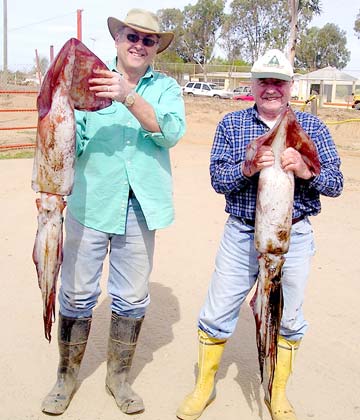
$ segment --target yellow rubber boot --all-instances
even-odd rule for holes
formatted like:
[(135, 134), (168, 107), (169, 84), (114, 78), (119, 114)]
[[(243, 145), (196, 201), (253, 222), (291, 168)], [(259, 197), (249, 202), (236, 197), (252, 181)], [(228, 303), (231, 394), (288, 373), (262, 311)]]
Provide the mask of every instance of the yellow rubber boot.
[(298, 341), (287, 340), (283, 337), (279, 335), (278, 346), (277, 363), (276, 365), (273, 384), (271, 402), (265, 400), (265, 402), (270, 411), (273, 420), (297, 420), (297, 418), (293, 408), (286, 396), (286, 387), (289, 377), (292, 372), (295, 355), (296, 350), (299, 348), (300, 340)]
[(199, 339), (199, 349), (198, 372), (197, 381), (193, 392), (186, 397), (176, 412), (176, 416), (183, 420), (194, 420), (198, 418), (204, 410), (215, 398), (215, 378), (226, 342), (224, 339), (216, 339), (209, 336), (201, 330), (198, 331)]

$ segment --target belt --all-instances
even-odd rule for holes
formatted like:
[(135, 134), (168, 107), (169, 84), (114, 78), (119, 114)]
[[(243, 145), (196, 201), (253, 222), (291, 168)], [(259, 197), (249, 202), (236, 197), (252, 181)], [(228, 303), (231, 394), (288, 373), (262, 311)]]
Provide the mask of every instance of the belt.
[[(244, 223), (253, 227), (255, 227), (255, 220), (243, 218), (240, 217), (239, 219), (244, 222)], [(305, 218), (305, 215), (302, 215), (298, 217), (292, 219), (292, 225), (296, 224), (297, 223)]]

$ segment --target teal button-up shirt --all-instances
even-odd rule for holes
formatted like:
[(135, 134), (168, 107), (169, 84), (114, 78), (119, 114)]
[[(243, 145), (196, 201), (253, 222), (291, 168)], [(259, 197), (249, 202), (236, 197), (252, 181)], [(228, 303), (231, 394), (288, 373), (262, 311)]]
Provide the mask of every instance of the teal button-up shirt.
[[(154, 71), (149, 67), (146, 73), (140, 80), (135, 91), (153, 106), (161, 133), (152, 133), (143, 129), (138, 121), (122, 103), (114, 102), (107, 108), (94, 112), (75, 111), (77, 126), (77, 154), (73, 192), (68, 198), (68, 210), (83, 225), (103, 232), (119, 234), (125, 234), (128, 199), (130, 187), (133, 190), (140, 204), (146, 220), (148, 228), (152, 230), (166, 227), (173, 222), (174, 216), (172, 180), (169, 149), (175, 145), (185, 132), (185, 110), (180, 88), (174, 79)], [(115, 60), (111, 70), (116, 70)]]

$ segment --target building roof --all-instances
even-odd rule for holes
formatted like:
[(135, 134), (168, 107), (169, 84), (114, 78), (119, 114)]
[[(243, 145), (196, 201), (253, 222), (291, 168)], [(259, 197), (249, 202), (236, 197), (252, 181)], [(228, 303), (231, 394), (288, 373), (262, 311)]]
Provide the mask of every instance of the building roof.
[(357, 78), (340, 71), (334, 67), (329, 66), (324, 68), (323, 68), (306, 74), (301, 76), (301, 79), (313, 80), (334, 81), (345, 81), (350, 82), (355, 81), (358, 79)]

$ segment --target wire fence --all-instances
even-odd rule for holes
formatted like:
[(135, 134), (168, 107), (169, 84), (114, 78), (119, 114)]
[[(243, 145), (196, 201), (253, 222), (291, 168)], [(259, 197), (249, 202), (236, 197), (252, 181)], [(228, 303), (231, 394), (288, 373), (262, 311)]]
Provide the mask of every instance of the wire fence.
[(22, 86), (10, 84), (5, 85), (1, 84), (0, 87), (0, 152), (6, 151), (24, 149), (33, 149), (35, 146), (37, 122), (37, 115), (36, 100), (38, 93), (38, 88), (31, 86)]
[[(34, 149), (36, 141), (37, 117), (36, 99), (39, 92), (39, 87), (35, 82), (33, 86), (19, 84), (19, 85), (8, 83), (6, 84), (0, 83), (0, 152), (24, 149)], [(360, 116), (356, 110), (351, 117), (340, 118), (336, 121), (325, 121), (328, 124), (360, 123)], [(335, 107), (339, 109), (351, 108), (350, 104), (342, 104), (324, 103), (323, 106)], [(307, 102), (296, 100), (291, 103), (297, 105), (303, 105), (304, 110), (310, 112), (310, 109), (305, 109)]]
[[(177, 80), (181, 86), (187, 81), (193, 79), (207, 79), (207, 81), (216, 82), (221, 79), (223, 84), (224, 79), (228, 79), (233, 88), (237, 87), (238, 81), (244, 80), (249, 80), (250, 74), (250, 66), (243, 66), (216, 64), (209, 64), (203, 65), (192, 63), (174, 63), (164, 62), (156, 60), (154, 63), (154, 69), (170, 76)], [(7, 85), (24, 86), (39, 86), (39, 80), (34, 65), (29, 65), (24, 67), (22, 71), (10, 72), (9, 70), (6, 74), (0, 70), (0, 87), (4, 90)]]

